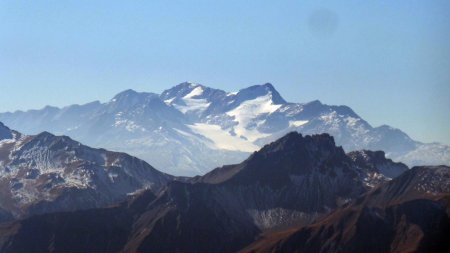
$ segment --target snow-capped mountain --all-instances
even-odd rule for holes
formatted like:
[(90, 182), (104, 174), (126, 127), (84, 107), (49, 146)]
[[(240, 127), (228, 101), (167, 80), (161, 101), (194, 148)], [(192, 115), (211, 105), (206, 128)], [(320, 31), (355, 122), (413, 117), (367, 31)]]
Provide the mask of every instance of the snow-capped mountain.
[(165, 91), (160, 95), (130, 90), (122, 92), (106, 103), (94, 102), (83, 105), (74, 105), (62, 108), (46, 107), (40, 110), (21, 111), (0, 114), (0, 120), (24, 133), (35, 134), (44, 131), (66, 135), (91, 146), (126, 152), (145, 160), (160, 170), (177, 175), (189, 175), (204, 174), (213, 168), (225, 164), (238, 163), (251, 153), (291, 131), (296, 131), (306, 134), (328, 133), (333, 135), (338, 145), (342, 145), (347, 152), (364, 149), (373, 150), (383, 150), (392, 160), (405, 162), (409, 165), (434, 164), (450, 164), (450, 147), (440, 144), (425, 144), (413, 140), (400, 130), (387, 126), (373, 127), (348, 107), (327, 105), (316, 100), (308, 103), (287, 103), (271, 84), (255, 85), (236, 92), (228, 92), (189, 82), (185, 82)]
[(145, 162), (124, 153), (111, 152), (103, 149), (94, 149), (83, 145), (65, 136), (55, 136), (47, 132), (44, 132), (34, 136), (24, 135), (10, 129), (0, 123), (0, 220), (23, 217), (36, 214), (60, 211), (68, 211), (107, 206), (125, 200), (129, 194), (134, 194), (143, 189), (158, 191), (173, 177), (158, 171)]

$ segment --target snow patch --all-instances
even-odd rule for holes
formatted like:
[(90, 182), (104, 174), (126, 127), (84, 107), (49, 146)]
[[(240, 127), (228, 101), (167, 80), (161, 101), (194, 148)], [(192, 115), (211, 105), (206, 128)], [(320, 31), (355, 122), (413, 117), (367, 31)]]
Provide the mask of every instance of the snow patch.
[(246, 138), (248, 141), (253, 142), (260, 138), (270, 136), (270, 134), (265, 134), (260, 132), (255, 128), (264, 122), (258, 122), (254, 120), (259, 116), (265, 114), (270, 114), (274, 112), (279, 109), (283, 105), (277, 105), (273, 103), (272, 98), (272, 94), (267, 94), (267, 95), (259, 97), (255, 99), (246, 101), (244, 102), (234, 109), (226, 113), (228, 116), (234, 117), (234, 121), (238, 123), (238, 125), (234, 127), (234, 132), (239, 136)]
[(308, 120), (299, 120), (295, 121), (289, 121), (289, 127), (299, 127), (309, 122)]
[(214, 148), (218, 149), (222, 149), (235, 151), (252, 152), (261, 148), (251, 142), (243, 139), (237, 136), (232, 136), (228, 131), (224, 130), (218, 125), (198, 123), (193, 125), (188, 125), (194, 132), (204, 136), (210, 140), (214, 143)]
[[(202, 112), (208, 108), (210, 104), (206, 99), (198, 99), (194, 98), (194, 97), (202, 95), (204, 91), (202, 87), (198, 86), (199, 87), (194, 88), (189, 94), (185, 95), (182, 99), (185, 105), (181, 105), (175, 104), (174, 107), (180, 111), (185, 114), (185, 113), (193, 111), (200, 113)], [(167, 101), (171, 100), (169, 99), (170, 100), (165, 100)]]
[(199, 87), (194, 88), (191, 92), (183, 97), (184, 99), (188, 99), (193, 98), (193, 97), (202, 95), (204, 91), (202, 87), (201, 86), (197, 86)]
[(171, 105), (175, 98), (174, 96), (173, 98), (165, 100), (164, 101), (167, 105)]

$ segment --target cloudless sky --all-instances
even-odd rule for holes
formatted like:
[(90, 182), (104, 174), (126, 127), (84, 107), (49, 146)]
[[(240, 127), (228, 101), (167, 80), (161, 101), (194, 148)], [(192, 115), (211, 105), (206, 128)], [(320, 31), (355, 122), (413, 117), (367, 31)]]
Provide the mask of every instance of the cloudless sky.
[(374, 126), (387, 124), (401, 129), (417, 140), (428, 142), (437, 141), (450, 144), (450, 1), (374, 1), (192, 1), (110, 1), (37, 1), (0, 0), (0, 112), (41, 108), (46, 105), (60, 106), (97, 100), (107, 101), (117, 93), (128, 88), (158, 93), (184, 81), (191, 81), (232, 92), (251, 85), (271, 82), (286, 100), (294, 102), (306, 102), (317, 99), (327, 104), (344, 104), (350, 106), (361, 116)]

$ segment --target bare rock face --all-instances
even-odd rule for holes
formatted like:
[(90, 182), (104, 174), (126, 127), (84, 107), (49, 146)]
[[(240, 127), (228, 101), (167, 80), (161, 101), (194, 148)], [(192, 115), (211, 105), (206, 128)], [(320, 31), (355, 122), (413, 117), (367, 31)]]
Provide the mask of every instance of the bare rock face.
[(393, 162), (391, 159), (387, 159), (383, 151), (376, 151), (363, 150), (359, 151), (354, 151), (347, 154), (358, 167), (368, 172), (368, 177), (364, 179), (365, 183), (373, 186), (378, 184), (386, 180), (389, 180), (398, 176), (409, 169), (405, 164)]
[(130, 195), (144, 189), (159, 191), (172, 177), (156, 170), (145, 162), (123, 153), (112, 152), (102, 149), (94, 149), (83, 145), (65, 136), (55, 136), (47, 132), (32, 136), (23, 135), (11, 130), (8, 134), (1, 133), (5, 138), (0, 141), (0, 215), (3, 219), (20, 218), (36, 214), (61, 211), (69, 211), (107, 206), (123, 201)]
[(409, 169), (406, 165), (402, 163), (394, 162), (390, 159), (387, 159), (383, 151), (377, 151), (363, 150), (361, 151), (354, 151), (347, 154), (357, 165), (363, 167), (367, 170), (376, 173), (382, 174), (388, 178), (394, 178), (398, 176)]
[(448, 237), (450, 230), (450, 219), (448, 211), (450, 207), (450, 167), (440, 166), (442, 167), (416, 167), (406, 172), (391, 181), (376, 188), (355, 201), (338, 209), (316, 223), (306, 226), (294, 228), (277, 233), (269, 234), (246, 248), (241, 252), (447, 252), (450, 248)]

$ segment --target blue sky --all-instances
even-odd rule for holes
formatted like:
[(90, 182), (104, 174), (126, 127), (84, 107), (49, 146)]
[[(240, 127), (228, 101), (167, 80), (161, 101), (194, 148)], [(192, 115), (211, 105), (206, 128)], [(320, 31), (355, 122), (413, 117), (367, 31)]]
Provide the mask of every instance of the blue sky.
[(271, 82), (288, 101), (305, 102), (318, 99), (327, 104), (347, 104), (372, 125), (388, 124), (403, 130), (416, 139), (427, 142), (436, 141), (450, 144), (450, 14), (450, 1), (344, 1), (282, 1), (48, 1), (36, 1), (0, 0), (0, 111), (40, 108), (47, 104), (60, 106), (97, 100), (106, 101), (121, 90), (131, 88), (141, 91), (159, 92), (183, 81), (194, 81), (213, 87), (231, 91), (255, 84)]

